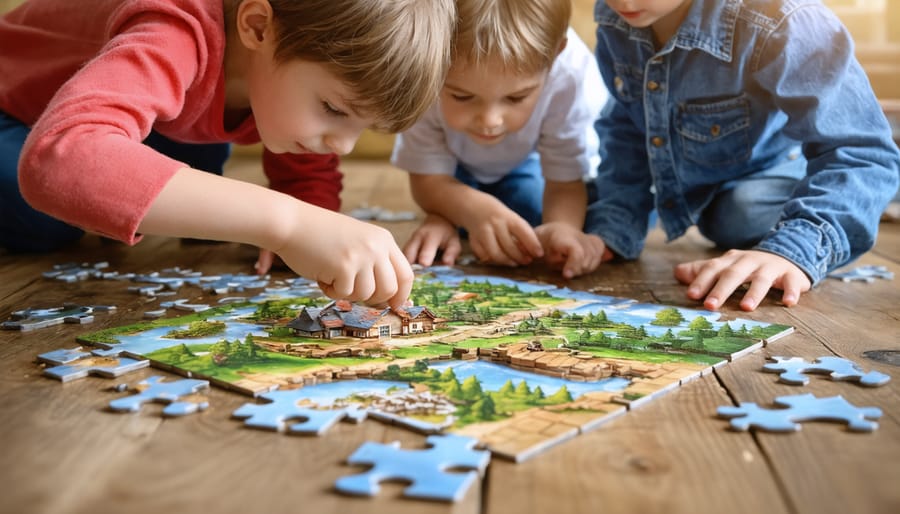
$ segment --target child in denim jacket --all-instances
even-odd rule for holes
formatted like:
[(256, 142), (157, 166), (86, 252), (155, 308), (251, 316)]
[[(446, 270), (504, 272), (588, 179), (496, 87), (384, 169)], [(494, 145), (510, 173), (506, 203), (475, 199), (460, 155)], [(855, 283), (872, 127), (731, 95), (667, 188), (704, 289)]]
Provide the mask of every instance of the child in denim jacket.
[(601, 159), (596, 182), (598, 199), (589, 206), (585, 231), (599, 235), (609, 249), (622, 258), (635, 259), (641, 253), (651, 211), (656, 210), (669, 241), (680, 236), (692, 225), (720, 247), (732, 249), (720, 257), (678, 264), (675, 269), (676, 279), (688, 285), (687, 295), (715, 311), (741, 285), (750, 283), (739, 307), (753, 311), (771, 288), (783, 289), (782, 304), (790, 306), (832, 270), (858, 257), (874, 245), (880, 214), (897, 189), (900, 158), (889, 128), (864, 72), (854, 56), (851, 37), (835, 16), (818, 1), (782, 0), (607, 0), (596, 5), (598, 63), (611, 97), (597, 125)]

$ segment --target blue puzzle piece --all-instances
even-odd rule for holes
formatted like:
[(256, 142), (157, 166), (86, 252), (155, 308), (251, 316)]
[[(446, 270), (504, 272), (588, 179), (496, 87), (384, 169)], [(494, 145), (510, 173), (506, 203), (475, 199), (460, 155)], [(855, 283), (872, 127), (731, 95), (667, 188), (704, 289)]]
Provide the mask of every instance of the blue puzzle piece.
[(27, 309), (13, 312), (11, 321), (2, 322), (2, 328), (26, 331), (38, 329), (65, 323), (89, 323), (93, 321), (93, 308), (88, 306), (82, 306), (67, 304), (62, 307), (43, 309)]
[[(478, 440), (467, 437), (450, 434), (429, 436), (426, 440), (430, 447), (423, 450), (403, 450), (398, 442), (386, 444), (367, 442), (360, 446), (348, 459), (349, 464), (373, 464), (372, 469), (360, 474), (339, 478), (335, 484), (337, 490), (346, 494), (372, 496), (379, 492), (379, 482), (401, 480), (412, 484), (403, 491), (406, 497), (454, 502), (462, 499), (469, 487), (485, 471), (490, 459), (490, 452), (472, 449)], [(448, 472), (449, 469), (470, 469), (475, 471), (460, 473)]]
[(69, 350), (63, 349), (45, 353), (38, 356), (39, 361), (54, 365), (44, 370), (44, 375), (66, 382), (86, 377), (90, 374), (112, 378), (117, 377), (129, 372), (148, 367), (150, 361), (112, 356), (101, 356), (83, 352), (78, 348)]
[(894, 274), (888, 270), (886, 266), (870, 265), (866, 265), (852, 268), (852, 270), (832, 273), (827, 276), (841, 280), (844, 282), (859, 281), (869, 283), (874, 282), (875, 278), (880, 278), (886, 280), (893, 280)]
[(718, 408), (718, 416), (730, 420), (732, 430), (745, 431), (752, 427), (773, 432), (787, 432), (798, 431), (802, 428), (797, 422), (818, 420), (847, 422), (849, 431), (872, 432), (879, 426), (873, 420), (882, 417), (882, 411), (874, 407), (856, 407), (840, 396), (817, 398), (811, 394), (776, 397), (775, 403), (789, 408), (784, 409), (763, 409), (753, 402), (741, 403), (739, 407), (723, 406)]
[(769, 372), (780, 373), (780, 380), (785, 383), (796, 385), (807, 385), (810, 379), (803, 373), (828, 373), (832, 380), (855, 381), (864, 386), (875, 387), (883, 385), (890, 381), (891, 376), (875, 371), (865, 372), (854, 362), (840, 357), (828, 356), (816, 359), (812, 364), (799, 357), (790, 358), (779, 356), (774, 356), (770, 358), (777, 362), (765, 364), (763, 370)]
[(208, 402), (204, 401), (198, 402), (192, 402), (176, 401), (182, 397), (197, 393), (201, 390), (209, 388), (209, 382), (204, 380), (184, 379), (162, 383), (163, 378), (159, 376), (151, 376), (136, 387), (138, 394), (113, 400), (109, 404), (111, 410), (122, 412), (138, 412), (144, 403), (154, 402), (169, 403), (162, 411), (165, 416), (181, 416), (208, 409)]
[[(355, 406), (340, 409), (322, 410), (298, 406), (297, 402), (305, 398), (304, 394), (299, 390), (272, 391), (258, 396), (271, 402), (264, 404), (247, 403), (233, 412), (233, 417), (245, 419), (244, 424), (249, 427), (273, 430), (281, 432), (287, 431), (291, 433), (313, 435), (320, 435), (337, 422), (342, 419), (358, 423), (366, 418), (366, 413)], [(292, 420), (298, 422), (291, 424), (287, 423)]]

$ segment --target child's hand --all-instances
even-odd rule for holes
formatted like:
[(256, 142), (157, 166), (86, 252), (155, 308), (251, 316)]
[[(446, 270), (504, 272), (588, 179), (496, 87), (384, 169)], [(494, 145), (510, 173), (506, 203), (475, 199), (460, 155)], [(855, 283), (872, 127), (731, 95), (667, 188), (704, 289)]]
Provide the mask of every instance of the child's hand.
[(446, 219), (438, 215), (428, 214), (422, 224), (418, 227), (404, 247), (404, 253), (409, 262), (429, 266), (433, 264), (438, 251), (442, 251), (441, 263), (445, 265), (452, 265), (461, 252), (461, 243), (457, 229)]
[(487, 197), (486, 201), (477, 205), (459, 206), (469, 212), (462, 226), (468, 231), (470, 245), (475, 256), (482, 262), (511, 266), (530, 264), (534, 258), (543, 257), (543, 248), (534, 230), (527, 221), (493, 197)]
[(770, 288), (783, 289), (782, 303), (789, 307), (797, 304), (801, 293), (811, 289), (811, 282), (805, 273), (793, 263), (782, 257), (771, 253), (753, 250), (730, 250), (718, 258), (688, 262), (677, 265), (674, 270), (676, 279), (685, 284), (689, 284), (687, 296), (694, 300), (699, 300), (705, 296), (704, 307), (710, 310), (717, 310), (731, 294), (741, 285), (749, 282), (750, 286), (740, 303), (741, 310), (753, 311), (766, 295)]
[(289, 267), (302, 276), (315, 280), (326, 295), (331, 298), (362, 302), (372, 305), (388, 304), (395, 309), (403, 307), (410, 294), (414, 277), (412, 269), (389, 231), (337, 213), (321, 209), (296, 225), (284, 240), (286, 244), (275, 251)]
[(610, 259), (612, 254), (607, 254), (605, 244), (598, 236), (591, 234), (586, 234), (568, 224), (559, 222), (551, 222), (536, 227), (535, 231), (544, 249), (545, 254), (544, 258), (548, 265), (556, 269), (561, 269), (563, 277), (567, 279), (594, 271), (604, 260), (605, 253)]

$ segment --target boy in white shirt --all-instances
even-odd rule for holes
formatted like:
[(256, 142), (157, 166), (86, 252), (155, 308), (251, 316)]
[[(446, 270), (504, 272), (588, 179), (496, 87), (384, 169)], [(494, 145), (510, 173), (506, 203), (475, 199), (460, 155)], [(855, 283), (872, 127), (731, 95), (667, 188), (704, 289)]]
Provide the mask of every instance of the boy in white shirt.
[(442, 264), (452, 264), (460, 252), (459, 230), (467, 232), (472, 250), (482, 262), (511, 266), (525, 265), (542, 258), (568, 278), (591, 272), (610, 257), (599, 238), (583, 232), (587, 195), (584, 179), (597, 165), (597, 137), (593, 125), (608, 95), (591, 52), (568, 26), (571, 9), (570, 0), (458, 0), (459, 23), (453, 62), (437, 103), (414, 126), (398, 136), (392, 158), (393, 164), (409, 172), (413, 197), (428, 215), (403, 249), (410, 262), (431, 265), (440, 251)]

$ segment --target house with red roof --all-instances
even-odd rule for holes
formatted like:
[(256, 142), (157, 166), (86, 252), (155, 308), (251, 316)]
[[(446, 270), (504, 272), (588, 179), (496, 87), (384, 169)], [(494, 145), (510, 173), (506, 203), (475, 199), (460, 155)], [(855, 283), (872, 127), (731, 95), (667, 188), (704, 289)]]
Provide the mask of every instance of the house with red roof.
[(328, 339), (339, 337), (349, 337), (365, 339), (377, 338), (381, 339), (401, 335), (409, 335), (434, 331), (436, 323), (444, 322), (425, 306), (408, 307), (395, 311), (389, 307), (380, 309), (357, 304), (344, 300), (332, 302), (321, 308), (305, 307), (297, 317), (286, 325), (300, 336)]

